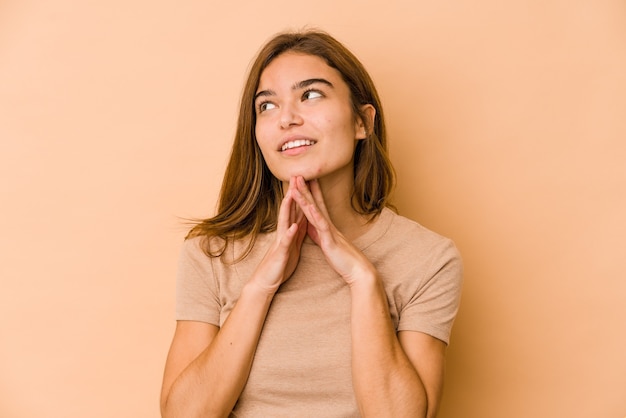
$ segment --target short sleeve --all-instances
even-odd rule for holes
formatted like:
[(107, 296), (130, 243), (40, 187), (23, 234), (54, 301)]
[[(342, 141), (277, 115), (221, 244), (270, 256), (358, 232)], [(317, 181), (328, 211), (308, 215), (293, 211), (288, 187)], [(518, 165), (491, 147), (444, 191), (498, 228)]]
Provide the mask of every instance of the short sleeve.
[(186, 240), (181, 249), (176, 280), (176, 319), (198, 321), (204, 322), (219, 326), (220, 320), (220, 304), (218, 282), (213, 270), (213, 260), (202, 251), (201, 244), (201, 237)]
[(459, 253), (453, 242), (448, 239), (443, 239), (429, 251), (429, 255), (426, 260), (427, 266), (415, 292), (399, 314), (399, 320), (398, 331), (406, 330), (423, 332), (441, 340), (448, 344), (453, 323), (459, 308), (462, 284), (462, 261)]

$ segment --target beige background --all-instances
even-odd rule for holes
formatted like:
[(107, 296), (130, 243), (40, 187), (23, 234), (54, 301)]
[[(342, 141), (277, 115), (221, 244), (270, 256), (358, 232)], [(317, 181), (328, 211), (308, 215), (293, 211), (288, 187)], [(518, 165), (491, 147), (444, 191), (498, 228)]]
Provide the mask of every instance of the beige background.
[(178, 252), (185, 229), (181, 218), (211, 215), (233, 133), (238, 98), (248, 63), (261, 44), (276, 31), (308, 25), (322, 26), (347, 44), (364, 62), (376, 81), (385, 104), (391, 136), (391, 153), (400, 178), (395, 200), (402, 213), (455, 240), (464, 255), (466, 274), (464, 297), (450, 347), (442, 418), (621, 417), (626, 416), (626, 142), (626, 3), (622, 0), (478, 0), (354, 2), (338, 0), (253, 2), (110, 0), (106, 1), (69, 1), (3, 0), (0, 11), (0, 416), (9, 418), (44, 417), (156, 417), (162, 367), (173, 329), (174, 276)]

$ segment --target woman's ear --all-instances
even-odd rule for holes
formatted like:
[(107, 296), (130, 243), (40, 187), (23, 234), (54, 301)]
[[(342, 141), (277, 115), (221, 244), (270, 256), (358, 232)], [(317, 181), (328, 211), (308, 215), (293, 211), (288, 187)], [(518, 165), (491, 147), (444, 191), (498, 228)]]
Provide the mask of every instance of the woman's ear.
[(359, 116), (357, 118), (355, 130), (356, 130), (356, 135), (355, 139), (359, 140), (366, 139), (371, 133), (373, 129), (376, 114), (376, 110), (372, 104), (366, 104), (361, 107), (361, 114), (366, 119), (364, 120)]

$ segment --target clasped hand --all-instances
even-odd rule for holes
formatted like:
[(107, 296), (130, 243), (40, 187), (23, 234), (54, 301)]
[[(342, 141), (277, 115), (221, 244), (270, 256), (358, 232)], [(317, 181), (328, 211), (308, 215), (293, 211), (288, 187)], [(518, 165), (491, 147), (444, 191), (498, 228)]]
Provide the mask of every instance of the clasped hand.
[(351, 286), (361, 277), (370, 272), (374, 272), (374, 267), (360, 250), (353, 245), (335, 226), (330, 219), (318, 181), (313, 179), (307, 184), (302, 176), (290, 178), (289, 186), (281, 204), (278, 217), (276, 238), (258, 267), (254, 277), (255, 282), (264, 289), (272, 293), (293, 274), (298, 264), (303, 240), (307, 234), (320, 248), (330, 266)]

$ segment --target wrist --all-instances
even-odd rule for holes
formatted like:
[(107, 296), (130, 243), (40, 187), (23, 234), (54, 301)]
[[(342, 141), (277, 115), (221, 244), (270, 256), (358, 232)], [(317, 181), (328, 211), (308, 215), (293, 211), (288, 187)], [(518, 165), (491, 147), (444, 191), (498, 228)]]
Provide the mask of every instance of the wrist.
[(242, 294), (244, 293), (248, 294), (252, 296), (257, 296), (267, 298), (270, 300), (273, 298), (279, 287), (280, 286), (274, 286), (261, 283), (253, 276), (244, 286), (242, 290)]
[(353, 273), (350, 278), (347, 282), (351, 290), (370, 289), (378, 286), (380, 282), (376, 269), (372, 268), (366, 268), (361, 271)]

